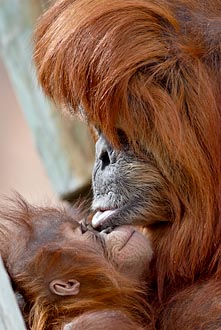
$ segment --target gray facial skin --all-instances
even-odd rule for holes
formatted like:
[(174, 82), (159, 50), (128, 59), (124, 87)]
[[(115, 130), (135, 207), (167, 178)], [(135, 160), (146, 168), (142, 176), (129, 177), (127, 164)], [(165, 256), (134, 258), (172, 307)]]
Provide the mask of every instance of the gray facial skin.
[(101, 133), (96, 144), (96, 157), (93, 174), (93, 189), (94, 197), (92, 207), (95, 213), (92, 222), (93, 227), (101, 230), (108, 227), (113, 227), (124, 224), (151, 225), (157, 222), (168, 221), (172, 216), (172, 207), (169, 198), (169, 185), (156, 166), (153, 157), (149, 157), (148, 161), (137, 157), (134, 153), (126, 148), (122, 151), (114, 150)]

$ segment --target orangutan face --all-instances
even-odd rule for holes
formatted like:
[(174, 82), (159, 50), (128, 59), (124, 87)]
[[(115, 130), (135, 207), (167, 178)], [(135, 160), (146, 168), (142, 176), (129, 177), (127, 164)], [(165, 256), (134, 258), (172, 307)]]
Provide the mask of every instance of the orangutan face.
[(166, 181), (161, 174), (157, 167), (153, 157), (149, 156), (149, 161), (143, 159), (137, 156), (130, 150), (126, 146), (120, 151), (113, 149), (111, 145), (101, 133), (96, 144), (96, 159), (93, 174), (93, 189), (94, 197), (92, 206), (95, 213), (91, 224), (96, 228), (114, 227), (123, 224), (141, 224), (148, 225), (157, 222), (168, 222), (172, 217), (172, 209), (168, 195), (169, 189)]

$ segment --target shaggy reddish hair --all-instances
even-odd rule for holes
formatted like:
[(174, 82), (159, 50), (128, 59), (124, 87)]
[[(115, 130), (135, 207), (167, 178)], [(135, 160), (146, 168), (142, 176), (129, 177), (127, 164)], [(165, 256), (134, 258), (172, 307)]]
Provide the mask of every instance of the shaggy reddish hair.
[(177, 204), (177, 198), (174, 202), (175, 217), (173, 225), (167, 231), (155, 238), (159, 288), (166, 278), (177, 283), (179, 278), (190, 283), (198, 278), (220, 273), (219, 261), (221, 256), (220, 186), (221, 175), (220, 170), (221, 151), (220, 102), (220, 55), (221, 45), (220, 36), (219, 1), (209, 1), (201, 5), (199, 1), (97, 0), (63, 0), (57, 2), (41, 19), (35, 35), (36, 46), (35, 57), (39, 80), (45, 92), (60, 104), (65, 104), (72, 112), (82, 107), (89, 122), (99, 127), (113, 145), (118, 146), (116, 127), (123, 129), (137, 152), (143, 150), (142, 158), (150, 150), (156, 160), (157, 167), (176, 193), (182, 209)]
[[(0, 209), (0, 251), (14, 287), (23, 297), (26, 304), (23, 312), (28, 328), (34, 330), (62, 330), (64, 324), (71, 321), (79, 315), (84, 320), (83, 314), (89, 312), (102, 312), (106, 310), (122, 312), (123, 316), (128, 317), (131, 323), (135, 322), (137, 329), (144, 323), (148, 324), (147, 330), (151, 329), (152, 311), (146, 300), (145, 283), (140, 283), (121, 274), (102, 254), (98, 255), (96, 250), (86, 244), (79, 244), (79, 241), (68, 243), (61, 227), (66, 223), (70, 224), (70, 230), (74, 230), (79, 226), (78, 222), (84, 214), (80, 208), (70, 208), (38, 207), (29, 204), (18, 195), (16, 199), (7, 207)], [(63, 279), (74, 278), (81, 283), (80, 293), (76, 296), (57, 296), (50, 292), (49, 283), (55, 278)], [(91, 322), (93, 325), (93, 319), (91, 315)]]

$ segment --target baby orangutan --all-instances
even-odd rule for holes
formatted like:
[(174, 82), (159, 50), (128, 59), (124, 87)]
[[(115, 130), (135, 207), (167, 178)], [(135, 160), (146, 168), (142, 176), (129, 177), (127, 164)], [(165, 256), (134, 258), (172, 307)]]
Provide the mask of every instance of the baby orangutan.
[(150, 244), (147, 238), (130, 226), (122, 226), (115, 229), (110, 233), (99, 233), (80, 223), (85, 216), (78, 208), (70, 209), (42, 208), (31, 206), (19, 197), (12, 207), (0, 211), (0, 251), (16, 292), (22, 295), (25, 303), (22, 309), (28, 328), (32, 330), (56, 330), (60, 329), (69, 330), (97, 330), (104, 327), (108, 330), (112, 328), (134, 330), (148, 329), (151, 324), (151, 312), (146, 301), (146, 287), (145, 283), (147, 272), (152, 255)]

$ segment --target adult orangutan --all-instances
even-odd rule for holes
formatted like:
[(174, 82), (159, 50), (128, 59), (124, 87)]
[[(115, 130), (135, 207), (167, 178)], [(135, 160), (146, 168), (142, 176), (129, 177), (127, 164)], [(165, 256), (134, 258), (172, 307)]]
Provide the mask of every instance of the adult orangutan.
[(0, 251), (10, 276), (29, 330), (97, 330), (102, 329), (137, 330), (151, 329), (151, 310), (145, 299), (146, 295), (146, 270), (149, 266), (152, 255), (152, 250), (149, 242), (146, 237), (137, 231), (131, 226), (122, 226), (109, 233), (100, 233), (81, 224), (83, 215), (79, 209), (70, 209), (42, 208), (31, 206), (19, 197), (15, 205), (5, 209), (1, 208), (0, 215)]
[(169, 330), (196, 329), (221, 329), (221, 221), (220, 217), (221, 143), (221, 102), (221, 4), (219, 0), (61, 0), (45, 13), (39, 23), (35, 37), (36, 44), (35, 57), (39, 80), (46, 94), (73, 112), (80, 109), (90, 124), (96, 127), (98, 134), (96, 161), (93, 176), (94, 199), (93, 206), (95, 213), (92, 223), (98, 229), (124, 224), (139, 223), (149, 228), (153, 243), (154, 255), (150, 287), (153, 293), (151, 304), (155, 310), (156, 328)]

